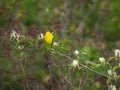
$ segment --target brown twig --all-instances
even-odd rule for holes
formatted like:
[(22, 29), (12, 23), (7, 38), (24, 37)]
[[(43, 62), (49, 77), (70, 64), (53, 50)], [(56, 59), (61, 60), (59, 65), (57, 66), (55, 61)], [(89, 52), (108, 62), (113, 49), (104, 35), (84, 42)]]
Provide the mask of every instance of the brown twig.
[(30, 90), (30, 88), (27, 80), (26, 77), (25, 71), (23, 66), (21, 62), (20, 65), (20, 66), (23, 73), (25, 84), (26, 82), (26, 86), (27, 90)]
[(69, 80), (68, 81), (66, 77), (65, 79), (65, 77), (62, 73), (61, 75), (66, 82), (74, 89), (75, 89), (75, 88)]

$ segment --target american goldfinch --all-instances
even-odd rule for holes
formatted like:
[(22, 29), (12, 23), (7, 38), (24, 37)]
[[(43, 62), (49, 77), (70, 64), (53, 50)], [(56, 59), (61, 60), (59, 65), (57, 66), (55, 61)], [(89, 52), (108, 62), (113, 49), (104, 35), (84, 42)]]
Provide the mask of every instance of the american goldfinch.
[(47, 31), (45, 34), (44, 39), (46, 44), (50, 44), (50, 46), (53, 42), (53, 32), (51, 31)]

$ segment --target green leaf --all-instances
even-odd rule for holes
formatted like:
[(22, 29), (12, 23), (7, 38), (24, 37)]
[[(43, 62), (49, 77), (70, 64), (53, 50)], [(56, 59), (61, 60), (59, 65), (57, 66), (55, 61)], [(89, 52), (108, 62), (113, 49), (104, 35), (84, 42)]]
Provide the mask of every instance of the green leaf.
[(97, 67), (94, 68), (94, 71), (95, 69), (98, 73), (99, 72), (103, 74), (107, 74), (108, 69), (109, 71), (110, 66), (108, 65), (102, 65), (98, 64)]
[(84, 52), (89, 56), (91, 56), (91, 51), (89, 47), (88, 46), (84, 46), (83, 48), (83, 52)]
[(46, 51), (50, 51), (51, 49), (51, 45), (49, 44), (45, 44), (45, 49)]

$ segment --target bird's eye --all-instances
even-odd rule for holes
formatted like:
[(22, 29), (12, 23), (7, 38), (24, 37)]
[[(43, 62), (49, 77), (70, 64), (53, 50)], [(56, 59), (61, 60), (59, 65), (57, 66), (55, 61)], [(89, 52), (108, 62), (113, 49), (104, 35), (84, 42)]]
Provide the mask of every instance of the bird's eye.
[(50, 30), (49, 32), (52, 33), (54, 32)]

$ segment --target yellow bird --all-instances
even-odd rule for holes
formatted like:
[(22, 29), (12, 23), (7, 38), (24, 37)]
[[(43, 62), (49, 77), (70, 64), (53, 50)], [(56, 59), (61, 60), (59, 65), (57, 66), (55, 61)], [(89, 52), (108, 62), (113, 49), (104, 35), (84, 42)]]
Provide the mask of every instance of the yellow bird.
[(50, 46), (53, 42), (53, 32), (51, 31), (47, 31), (45, 34), (44, 39), (46, 44), (50, 44)]

